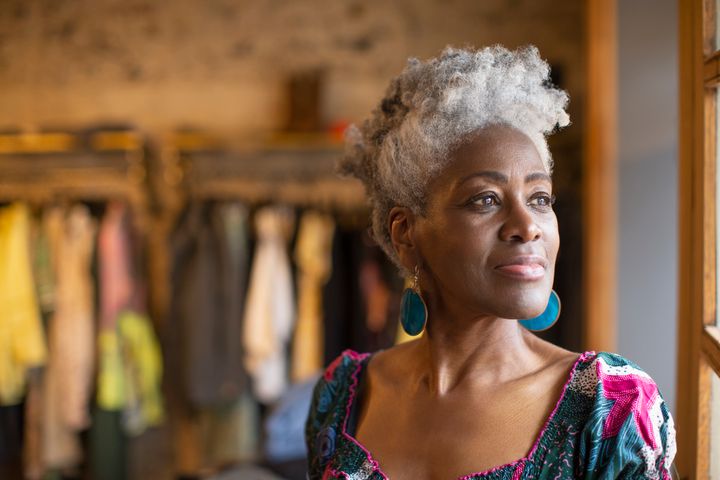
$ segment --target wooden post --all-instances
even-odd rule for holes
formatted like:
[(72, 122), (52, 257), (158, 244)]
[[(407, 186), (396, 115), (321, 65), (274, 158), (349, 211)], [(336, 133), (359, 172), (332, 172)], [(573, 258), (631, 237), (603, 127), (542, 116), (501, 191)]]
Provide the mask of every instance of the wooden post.
[[(703, 51), (710, 52), (715, 48), (708, 44), (704, 45), (703, 8), (709, 8), (704, 18), (714, 23), (714, 6), (707, 0), (680, 0), (679, 5), (679, 130), (679, 252), (678, 361), (676, 422), (678, 451), (676, 463), (682, 478), (709, 479), (709, 410), (711, 369), (702, 361), (701, 342), (703, 323), (712, 320), (706, 312), (714, 311), (714, 298), (706, 298), (706, 282), (714, 281), (715, 265), (706, 265), (708, 249), (714, 249), (714, 228), (710, 228), (710, 202), (714, 202), (714, 174), (715, 126), (715, 90), (705, 90), (703, 83)], [(707, 167), (713, 165), (712, 172)], [(707, 41), (715, 35), (709, 35)]]
[(617, 347), (617, 292), (617, 184), (617, 0), (586, 0), (587, 41), (587, 93), (584, 152), (583, 197), (584, 239), (584, 279), (585, 317), (583, 341), (585, 349), (615, 351)]

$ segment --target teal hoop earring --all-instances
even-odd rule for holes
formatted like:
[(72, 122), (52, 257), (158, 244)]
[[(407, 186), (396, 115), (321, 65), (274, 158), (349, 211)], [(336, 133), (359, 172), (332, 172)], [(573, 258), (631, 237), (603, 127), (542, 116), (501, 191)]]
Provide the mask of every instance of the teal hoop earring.
[(416, 336), (421, 333), (425, 326), (427, 319), (427, 308), (425, 303), (420, 294), (418, 283), (418, 277), (419, 267), (417, 264), (415, 267), (412, 286), (404, 290), (402, 295), (400, 313), (400, 320), (403, 328), (406, 333), (411, 336)]
[(561, 309), (561, 305), (559, 297), (556, 292), (552, 290), (546, 309), (539, 316), (529, 319), (518, 320), (521, 325), (531, 331), (543, 331), (549, 329), (556, 323), (559, 317)]

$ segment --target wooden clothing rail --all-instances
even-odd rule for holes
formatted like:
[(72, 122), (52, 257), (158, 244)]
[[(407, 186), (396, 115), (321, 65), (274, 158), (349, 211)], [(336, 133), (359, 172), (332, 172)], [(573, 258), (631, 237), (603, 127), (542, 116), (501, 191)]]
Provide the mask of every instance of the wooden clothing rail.
[(338, 143), (323, 143), (308, 137), (300, 137), (304, 143), (293, 143), (284, 137), (267, 140), (265, 144), (256, 144), (232, 147), (219, 146), (217, 139), (209, 136), (205, 138), (197, 134), (185, 135), (178, 134), (163, 148), (161, 162), (163, 171), (161, 178), (166, 181), (162, 187), (174, 191), (175, 195), (198, 198), (237, 199), (252, 203), (275, 201), (297, 205), (342, 210), (362, 210), (368, 208), (361, 182), (341, 178), (334, 173), (334, 163), (342, 153)]
[(56, 202), (118, 200), (127, 202), (133, 209), (138, 227), (144, 230), (148, 224), (148, 198), (146, 184), (147, 173), (145, 145), (142, 135), (134, 131), (74, 132), (0, 134), (0, 201), (22, 201), (34, 205), (44, 205)]

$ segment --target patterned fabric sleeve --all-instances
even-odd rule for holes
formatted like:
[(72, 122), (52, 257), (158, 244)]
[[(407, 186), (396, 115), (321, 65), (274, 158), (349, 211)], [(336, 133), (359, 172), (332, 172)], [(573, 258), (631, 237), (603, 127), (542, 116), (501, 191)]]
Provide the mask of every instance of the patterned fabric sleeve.
[(674, 423), (668, 408), (653, 379), (635, 364), (618, 355), (600, 352), (591, 366), (595, 390), (589, 418), (582, 432), (580, 447), (581, 469), (586, 479), (671, 479), (671, 465), (676, 451)]
[(307, 479), (312, 480), (321, 479), (326, 465), (335, 450), (335, 443), (340, 432), (338, 419), (340, 414), (339, 409), (343, 394), (347, 387), (350, 368), (357, 355), (353, 350), (345, 350), (329, 364), (317, 382), (314, 388), (309, 412), (305, 427), (305, 438), (308, 455), (308, 468)]

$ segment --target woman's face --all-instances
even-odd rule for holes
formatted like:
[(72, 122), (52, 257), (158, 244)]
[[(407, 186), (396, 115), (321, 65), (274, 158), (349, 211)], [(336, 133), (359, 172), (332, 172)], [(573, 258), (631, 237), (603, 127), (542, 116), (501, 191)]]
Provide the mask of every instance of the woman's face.
[(536, 148), (528, 136), (508, 126), (490, 126), (478, 131), (470, 140), (454, 152), (450, 164), (429, 183), (426, 217), (416, 217), (412, 236), (422, 263), (421, 285), (436, 302), (450, 303), (477, 315), (492, 315), (504, 318), (530, 318), (540, 314), (545, 309), (553, 282), (555, 262), (559, 246), (557, 219), (552, 208), (552, 183)]

